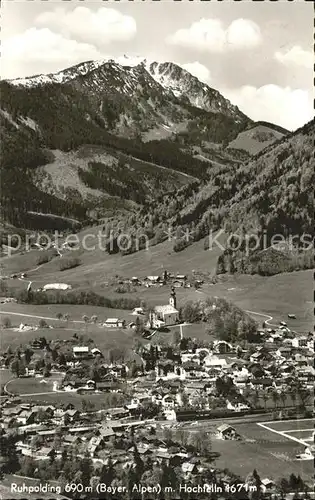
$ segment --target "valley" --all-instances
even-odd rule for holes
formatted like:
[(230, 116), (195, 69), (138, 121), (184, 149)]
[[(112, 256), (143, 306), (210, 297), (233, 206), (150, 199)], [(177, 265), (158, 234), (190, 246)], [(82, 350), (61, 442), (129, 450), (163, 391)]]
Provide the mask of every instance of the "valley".
[[(314, 120), (292, 132), (272, 123), (252, 120), (220, 93), (177, 64), (124, 57), (84, 62), (55, 73), (1, 81), (2, 101), (0, 110), (2, 147), (1, 164), (0, 342), (1, 438), (15, 466), (4, 458), (6, 481), (13, 470), (25, 474), (28, 480), (49, 476), (53, 483), (57, 479), (65, 492), (65, 479), (80, 485), (82, 469), (89, 480), (86, 498), (92, 498), (92, 472), (106, 484), (147, 481), (157, 471), (178, 485), (176, 475), (187, 485), (196, 478), (229, 488), (237, 481), (275, 486), (281, 476), (290, 474), (290, 489), (311, 491), (311, 461), (315, 452), (310, 442), (311, 408), (315, 371), (312, 365), (314, 356), (312, 287), (313, 251)], [(257, 481), (256, 465), (265, 482)]]

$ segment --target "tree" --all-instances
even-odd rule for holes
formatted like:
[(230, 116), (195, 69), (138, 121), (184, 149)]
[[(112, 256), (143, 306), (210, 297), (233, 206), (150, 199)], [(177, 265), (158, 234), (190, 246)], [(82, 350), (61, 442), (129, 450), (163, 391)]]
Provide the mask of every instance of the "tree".
[(293, 388), (290, 394), (292, 402), (294, 407), (296, 406), (297, 394), (296, 390), (297, 389)]
[(28, 347), (26, 347), (24, 351), (24, 355), (25, 363), (28, 365), (30, 363), (33, 353), (33, 351)]
[(142, 460), (138, 450), (136, 444), (134, 444), (133, 460), (134, 460), (136, 474), (140, 481), (140, 479), (144, 470), (144, 464)]
[(89, 319), (87, 315), (83, 315), (82, 318), (82, 319), (85, 324), (85, 333), (87, 333), (87, 330)]
[(135, 333), (139, 335), (140, 334), (143, 332), (144, 328), (143, 324), (138, 315), (135, 320)]
[(10, 366), (10, 368), (13, 374), (15, 374), (18, 378), (21, 372), (21, 363), (19, 358), (15, 357), (12, 362)]
[(280, 394), (280, 398), (282, 402), (283, 408), (285, 407), (285, 403), (286, 403), (287, 396), (286, 392), (282, 391)]
[(173, 334), (173, 344), (176, 346), (178, 346), (180, 342), (181, 338), (180, 332), (177, 330), (175, 330)]
[(212, 446), (210, 435), (211, 434), (204, 431), (200, 431), (194, 434), (194, 436), (193, 443), (198, 452), (205, 456), (207, 455), (211, 452)]
[(2, 318), (2, 327), (6, 329), (11, 328), (12, 324), (12, 323), (9, 317), (6, 317)]
[(93, 469), (93, 465), (91, 459), (87, 456), (86, 455), (80, 463), (80, 470), (82, 474), (82, 483), (84, 487), (89, 486), (92, 475)]
[(264, 406), (266, 410), (266, 405), (269, 398), (266, 392), (263, 392), (262, 397), (264, 402)]
[(45, 319), (40, 319), (38, 324), (39, 328), (48, 328), (48, 325)]
[(62, 317), (63, 319), (63, 314), (60, 312), (58, 312), (57, 314), (56, 312), (56, 316), (57, 320), (61, 321)]
[(272, 397), (274, 404), (275, 408), (277, 408), (277, 406), (279, 399), (279, 394), (275, 391), (272, 392)]

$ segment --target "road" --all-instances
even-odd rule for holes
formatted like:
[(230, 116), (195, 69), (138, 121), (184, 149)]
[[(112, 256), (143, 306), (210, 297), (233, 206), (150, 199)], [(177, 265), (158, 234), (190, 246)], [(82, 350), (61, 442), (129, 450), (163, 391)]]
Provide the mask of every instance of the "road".
[[(9, 311), (0, 311), (0, 314), (7, 315), (12, 315), (16, 316), (33, 318), (38, 319), (42, 319), (51, 321), (55, 321), (60, 322), (60, 319), (55, 318), (51, 317), (44, 316), (32, 315), (24, 313), (20, 313)], [(86, 323), (82, 320), (73, 320), (69, 319), (69, 322), (76, 323)]]
[(266, 314), (255, 312), (256, 311), (245, 310), (246, 313), (251, 314), (253, 315), (267, 318), (267, 320), (265, 320), (265, 324), (272, 327), (277, 327), (280, 325), (270, 323), (270, 321), (274, 318), (271, 316)]

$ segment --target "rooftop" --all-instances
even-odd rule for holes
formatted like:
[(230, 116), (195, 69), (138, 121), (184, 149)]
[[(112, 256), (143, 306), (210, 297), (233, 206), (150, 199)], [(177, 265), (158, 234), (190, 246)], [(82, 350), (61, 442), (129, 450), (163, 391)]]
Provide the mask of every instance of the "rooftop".
[(155, 307), (155, 312), (160, 313), (169, 314), (174, 313), (178, 313), (178, 310), (171, 305), (167, 304), (168, 305), (160, 305)]

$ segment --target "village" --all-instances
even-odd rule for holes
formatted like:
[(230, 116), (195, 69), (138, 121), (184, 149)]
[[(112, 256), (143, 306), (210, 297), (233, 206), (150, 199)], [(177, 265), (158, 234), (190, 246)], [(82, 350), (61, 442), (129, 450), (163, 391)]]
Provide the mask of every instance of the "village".
[[(2, 388), (1, 439), (13, 446), (17, 472), (22, 475), (38, 477), (39, 471), (54, 466), (52, 479), (67, 484), (71, 480), (68, 461), (80, 461), (89, 467), (88, 479), (84, 479), (86, 488), (94, 487), (106, 478), (134, 478), (134, 482), (148, 482), (149, 471), (159, 470), (167, 484), (173, 484), (174, 492), (178, 484), (214, 484), (224, 492), (241, 478), (249, 485), (258, 484), (263, 499), (279, 493), (279, 483), (269, 476), (254, 480), (249, 469), (245, 477), (232, 473), (225, 466), (216, 466), (216, 461), (223, 452), (216, 452), (216, 444), (222, 442), (244, 443), (250, 440), (238, 427), (242, 421), (275, 432), (267, 421), (290, 422), (294, 419), (306, 424), (304, 439), (279, 431), (298, 447), (290, 458), (293, 464), (314, 460), (313, 433), (308, 432), (313, 423), (312, 399), (315, 371), (313, 365), (314, 347), (312, 334), (295, 335), (283, 320), (277, 328), (264, 325), (256, 331), (255, 342), (233, 342), (217, 339), (208, 341), (183, 336), (181, 312), (177, 304), (176, 285), (172, 280), (168, 304), (148, 309), (137, 307), (133, 311), (134, 320), (127, 324), (123, 318), (108, 318), (97, 325), (104, 330), (135, 330), (142, 340), (134, 346), (135, 360), (125, 361), (123, 349), (104, 352), (91, 340), (79, 332), (66, 340), (48, 341), (45, 336), (33, 338), (29, 345), (21, 345), (14, 351), (9, 347), (0, 357), (1, 369), (12, 372), (11, 380)], [(37, 401), (36, 392), (32, 395), (10, 390), (24, 380), (41, 384), (44, 400)], [(168, 332), (169, 342), (159, 343), (158, 336), (160, 330)], [(296, 491), (308, 490), (297, 473)], [(150, 277), (151, 286), (160, 286), (158, 277)], [(181, 286), (185, 286), (186, 277), (182, 276)], [(80, 475), (76, 482), (84, 481)], [(19, 331), (28, 327), (22, 324)]]

